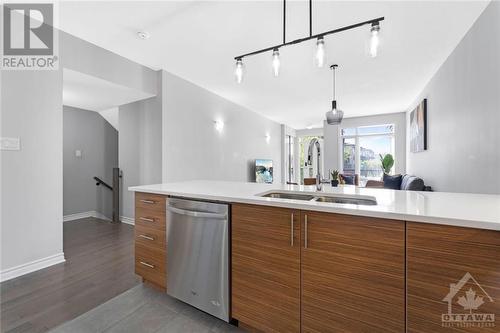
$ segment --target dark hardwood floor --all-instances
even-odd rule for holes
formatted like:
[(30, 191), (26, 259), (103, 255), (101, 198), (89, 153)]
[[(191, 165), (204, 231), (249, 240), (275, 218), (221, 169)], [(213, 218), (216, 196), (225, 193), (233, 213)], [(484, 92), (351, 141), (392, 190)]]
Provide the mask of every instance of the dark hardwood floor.
[(66, 262), (11, 280), (0, 283), (0, 332), (45, 332), (58, 325), (77, 317), (138, 284), (140, 280), (134, 273), (134, 227), (126, 224), (114, 224), (93, 218), (88, 218), (64, 223), (64, 250)]

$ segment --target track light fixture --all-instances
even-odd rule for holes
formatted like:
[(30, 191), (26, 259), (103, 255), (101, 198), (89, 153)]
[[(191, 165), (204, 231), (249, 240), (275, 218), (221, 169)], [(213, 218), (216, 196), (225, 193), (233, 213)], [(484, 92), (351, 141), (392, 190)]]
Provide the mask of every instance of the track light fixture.
[(379, 41), (380, 22), (384, 20), (384, 17), (381, 17), (328, 31), (312, 35), (312, 0), (309, 0), (309, 36), (286, 42), (286, 0), (283, 0), (283, 43), (259, 50), (240, 55), (234, 58), (236, 61), (236, 68), (235, 73), (237, 78), (237, 82), (241, 84), (243, 73), (243, 58), (267, 52), (272, 51), (272, 61), (273, 73), (276, 78), (279, 74), (280, 65), (279, 50), (282, 47), (297, 44), (317, 38), (316, 45), (315, 62), (318, 67), (323, 67), (326, 61), (326, 54), (324, 37), (328, 35), (334, 34), (353, 29), (367, 25), (371, 25), (370, 34), (370, 48), (369, 53), (371, 57), (375, 57), (378, 51)]

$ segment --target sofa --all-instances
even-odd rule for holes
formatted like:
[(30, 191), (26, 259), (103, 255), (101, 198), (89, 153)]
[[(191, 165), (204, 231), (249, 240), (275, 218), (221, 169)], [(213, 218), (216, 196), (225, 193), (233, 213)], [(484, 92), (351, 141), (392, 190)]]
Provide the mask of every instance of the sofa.
[(432, 188), (430, 186), (426, 186), (421, 178), (411, 175), (406, 174), (404, 175), (398, 175), (394, 176), (384, 175), (384, 180), (382, 181), (369, 180), (364, 187), (371, 188), (386, 188), (403, 190), (410, 191), (432, 191)]

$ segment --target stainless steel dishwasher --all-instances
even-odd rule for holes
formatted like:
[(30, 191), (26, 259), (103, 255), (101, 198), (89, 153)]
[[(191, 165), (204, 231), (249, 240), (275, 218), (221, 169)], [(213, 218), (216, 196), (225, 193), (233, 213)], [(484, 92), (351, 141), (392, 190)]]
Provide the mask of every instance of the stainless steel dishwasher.
[(229, 322), (229, 294), (228, 221), (228, 205), (223, 204), (190, 200), (175, 198), (169, 198), (167, 207), (167, 293), (172, 296), (225, 321)]

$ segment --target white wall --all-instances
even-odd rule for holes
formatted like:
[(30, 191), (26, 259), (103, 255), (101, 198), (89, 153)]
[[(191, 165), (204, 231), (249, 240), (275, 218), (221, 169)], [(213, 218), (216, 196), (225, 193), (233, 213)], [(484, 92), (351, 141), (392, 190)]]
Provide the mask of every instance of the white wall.
[(340, 125), (332, 125), (324, 124), (325, 152), (325, 170), (333, 169), (337, 169), (341, 170), (341, 166), (339, 146), (341, 141), (340, 138), (340, 131), (342, 128), (346, 128), (384, 124), (395, 124), (395, 166), (394, 170), (396, 174), (406, 174), (406, 114), (402, 112), (400, 113), (386, 114), (362, 117), (345, 118)]
[[(145, 100), (119, 106), (119, 166), (123, 174), (121, 188), (121, 207), (120, 205), (121, 216), (132, 218), (135, 216), (134, 209), (134, 193), (127, 190), (129, 186), (145, 185), (150, 184), (161, 183), (162, 179), (162, 93), (157, 96)], [(155, 78), (155, 82), (157, 91), (162, 91), (161, 84), (162, 71), (157, 71)]]
[[(274, 170), (274, 183), (281, 183), (281, 125), (274, 122), (174, 75), (166, 73), (163, 121), (164, 182), (199, 179), (241, 181), (251, 181), (255, 179), (253, 165), (256, 158), (272, 159)], [(217, 132), (214, 126), (214, 121), (220, 119), (225, 123), (222, 133)], [(266, 143), (266, 134), (270, 134), (270, 142)]]
[(26, 268), (18, 267), (40, 260), (37, 267), (51, 264), (64, 260), (62, 230), (63, 195), (62, 112), (62, 71), (1, 71), (1, 137), (16, 137), (21, 139), (21, 151), (1, 151), (1, 251), (1, 279), (7, 279), (20, 272), (26, 272)]
[(112, 52), (67, 33), (61, 31), (60, 35), (61, 51), (61, 61), (64, 68), (89, 75), (120, 85), (155, 95), (157, 94), (156, 75), (155, 71)]
[[(112, 191), (103, 186), (97, 186), (92, 177), (96, 176), (112, 186), (113, 168), (118, 167), (118, 131), (97, 112), (63, 106), (63, 197), (64, 201), (63, 210), (64, 216), (74, 214), (92, 211), (100, 213), (112, 220)], [(81, 151), (81, 157), (74, 156), (76, 149)]]
[(428, 150), (420, 153), (411, 153), (408, 148), (407, 164), (409, 172), (421, 177), (437, 191), (500, 194), (500, 178), (498, 174), (500, 169), (500, 2), (492, 1), (477, 20), (463, 39), (417, 98), (410, 109), (414, 108), (422, 99), (427, 98), (428, 113)]

